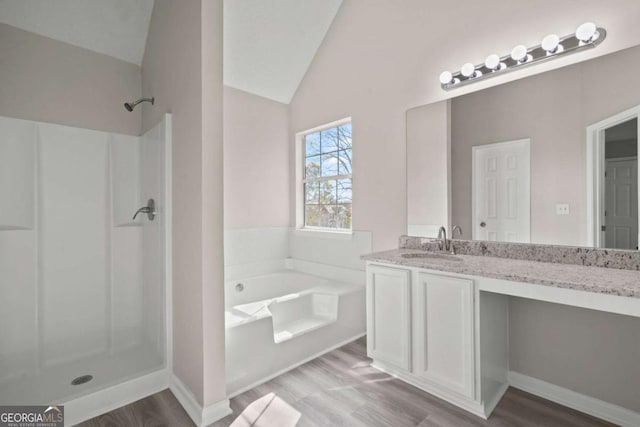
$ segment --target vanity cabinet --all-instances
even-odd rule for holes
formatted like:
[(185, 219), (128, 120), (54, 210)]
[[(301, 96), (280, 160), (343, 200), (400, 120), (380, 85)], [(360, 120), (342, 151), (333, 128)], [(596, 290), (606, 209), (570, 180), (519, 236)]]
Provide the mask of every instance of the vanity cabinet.
[(370, 357), (409, 372), (411, 368), (411, 294), (410, 271), (391, 267), (373, 265), (367, 268), (367, 350)]
[(488, 408), (480, 395), (480, 381), (478, 356), (479, 352), (476, 330), (477, 294), (474, 280), (426, 270), (371, 263), (367, 263), (367, 355), (373, 359), (373, 366), (484, 418), (494, 408)]
[[(640, 298), (615, 295), (602, 292), (594, 280), (596, 292), (543, 285), (528, 281), (515, 281), (457, 272), (473, 270), (474, 264), (470, 259), (448, 259), (439, 254), (431, 255), (424, 268), (414, 260), (408, 265), (402, 264), (406, 261), (405, 252), (390, 251), (366, 258), (367, 288), (367, 354), (373, 359), (372, 366), (484, 419), (488, 418), (510, 385), (622, 426), (640, 426), (640, 413), (543, 381), (509, 369), (509, 302), (512, 297), (525, 298), (636, 317), (640, 317)], [(548, 280), (551, 264), (532, 262), (527, 269), (528, 274), (538, 274)], [(632, 285), (636, 283), (638, 273), (612, 269), (608, 274)], [(468, 261), (464, 269), (453, 262)], [(483, 263), (477, 269), (483, 274)], [(595, 274), (593, 268), (584, 274)], [(556, 275), (565, 270), (556, 268)]]
[(413, 330), (413, 348), (415, 359), (413, 374), (423, 380), (455, 392), (470, 399), (474, 399), (475, 373), (474, 342), (474, 284), (472, 280), (444, 276), (422, 272), (416, 272), (412, 290), (413, 314), (412, 322)]
[(398, 368), (422, 381), (472, 399), (475, 393), (474, 324), (474, 285), (472, 280), (452, 277), (393, 267), (370, 265), (367, 270), (367, 344), (368, 354), (377, 364), (384, 363), (386, 367)]

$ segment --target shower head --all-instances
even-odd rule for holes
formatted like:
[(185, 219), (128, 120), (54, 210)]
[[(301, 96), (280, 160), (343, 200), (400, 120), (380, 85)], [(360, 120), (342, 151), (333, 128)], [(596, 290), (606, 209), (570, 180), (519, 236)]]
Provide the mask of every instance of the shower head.
[(127, 111), (132, 112), (135, 107), (139, 104), (143, 102), (150, 102), (153, 106), (154, 102), (154, 97), (150, 98), (142, 98), (134, 102), (125, 102), (124, 105)]

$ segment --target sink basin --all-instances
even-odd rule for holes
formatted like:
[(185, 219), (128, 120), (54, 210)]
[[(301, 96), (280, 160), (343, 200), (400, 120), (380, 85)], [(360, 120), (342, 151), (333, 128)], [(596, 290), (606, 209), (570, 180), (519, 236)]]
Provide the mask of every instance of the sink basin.
[(425, 252), (421, 252), (419, 253), (406, 253), (401, 255), (403, 258), (412, 259), (439, 260), (444, 261), (461, 262), (463, 258), (460, 258), (454, 255), (433, 253)]

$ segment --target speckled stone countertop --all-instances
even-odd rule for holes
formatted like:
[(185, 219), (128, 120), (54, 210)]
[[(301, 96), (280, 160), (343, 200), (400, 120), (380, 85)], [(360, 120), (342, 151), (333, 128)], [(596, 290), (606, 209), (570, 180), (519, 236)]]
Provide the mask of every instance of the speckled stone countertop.
[[(640, 271), (578, 265), (503, 258), (492, 256), (457, 255), (412, 249), (400, 249), (392, 250), (364, 255), (360, 258), (365, 260), (460, 274), (536, 284), (555, 287), (635, 298), (640, 298)], [(426, 253), (433, 256), (425, 258), (414, 256)]]
[[(549, 245), (485, 241), (475, 241), (451, 239), (457, 254), (503, 258), (551, 263), (572, 264), (586, 266), (640, 271), (640, 251), (593, 248), (587, 247)], [(436, 240), (429, 238), (406, 236), (401, 236), (399, 240), (399, 248), (408, 249), (417, 249), (427, 251), (438, 251), (439, 244)]]

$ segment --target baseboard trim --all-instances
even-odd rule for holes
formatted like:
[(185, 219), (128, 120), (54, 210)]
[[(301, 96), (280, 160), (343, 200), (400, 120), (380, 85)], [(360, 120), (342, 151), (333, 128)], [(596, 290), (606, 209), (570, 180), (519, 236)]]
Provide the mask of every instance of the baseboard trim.
[(508, 382), (510, 386), (527, 392), (587, 414), (603, 420), (617, 424), (624, 427), (631, 427), (640, 426), (640, 413), (573, 391), (514, 371), (508, 371)]
[(493, 412), (502, 399), (509, 388), (509, 384), (502, 384), (498, 390), (498, 392), (494, 395), (492, 399), (484, 403), (485, 409), (485, 413), (487, 414), (488, 418)]
[(228, 399), (224, 399), (212, 405), (203, 408), (196, 399), (195, 397), (178, 377), (171, 373), (169, 387), (171, 391), (197, 427), (205, 427), (232, 413)]
[(360, 338), (366, 335), (366, 331), (346, 339), (337, 344), (306, 358), (272, 374), (254, 382), (247, 386), (241, 388), (228, 394), (228, 398), (230, 399), (249, 390), (285, 373), (302, 365), (312, 360)]
[(202, 422), (201, 426), (204, 427), (208, 426), (221, 419), (233, 413), (230, 407), (230, 403), (228, 399), (224, 399), (214, 404), (206, 407), (202, 410)]
[(168, 388), (168, 376), (166, 370), (162, 369), (121, 383), (107, 388), (63, 403), (65, 410), (65, 425), (72, 426), (124, 406)]

